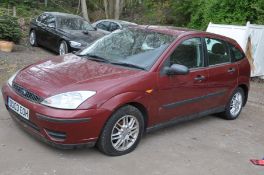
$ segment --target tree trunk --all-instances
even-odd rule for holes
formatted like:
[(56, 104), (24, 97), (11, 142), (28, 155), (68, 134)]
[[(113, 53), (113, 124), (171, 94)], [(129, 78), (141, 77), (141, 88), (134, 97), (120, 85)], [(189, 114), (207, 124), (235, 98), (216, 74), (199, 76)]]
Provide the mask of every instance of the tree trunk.
[(17, 16), (16, 13), (17, 15), (16, 10), (16, 6), (13, 6), (13, 16), (16, 17)]
[(104, 0), (104, 4), (105, 12), (106, 19), (109, 19), (109, 14), (108, 5), (108, 1), (106, 0)]
[(45, 0), (45, 7), (49, 6), (48, 5), (48, 0)]
[(83, 17), (88, 21), (90, 22), (88, 14), (86, 0), (81, 0), (82, 12)]
[(115, 19), (119, 19), (120, 13), (120, 0), (116, 0), (115, 5), (115, 11), (114, 15), (115, 13), (114, 17)]
[(109, 0), (109, 18), (113, 19), (114, 18), (115, 4), (115, 0)]
[(124, 6), (124, 0), (104, 0), (104, 2), (105, 14), (106, 18), (115, 19), (119, 19), (120, 15), (122, 12), (122, 10)]

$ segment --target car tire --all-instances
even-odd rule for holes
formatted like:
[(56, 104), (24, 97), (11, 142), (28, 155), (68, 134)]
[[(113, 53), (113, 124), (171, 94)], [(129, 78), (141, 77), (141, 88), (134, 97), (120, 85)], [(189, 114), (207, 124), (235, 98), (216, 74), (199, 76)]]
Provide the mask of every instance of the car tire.
[(29, 41), (30, 45), (35, 47), (38, 46), (37, 42), (37, 38), (35, 30), (31, 30), (29, 36)]
[(68, 53), (68, 46), (67, 42), (63, 40), (63, 41), (60, 42), (59, 47), (59, 55), (63, 55)]
[(228, 120), (233, 120), (237, 118), (240, 114), (242, 110), (244, 104), (245, 96), (244, 90), (242, 88), (238, 87), (233, 93), (229, 100), (227, 106), (226, 104), (225, 110), (222, 114), (221, 112), (221, 117)]
[(97, 146), (101, 152), (107, 155), (112, 156), (119, 156), (127, 154), (133, 151), (137, 146), (141, 139), (143, 133), (144, 127), (144, 121), (142, 113), (135, 107), (130, 105), (128, 105), (118, 109), (110, 118), (106, 123), (99, 139), (97, 143)]

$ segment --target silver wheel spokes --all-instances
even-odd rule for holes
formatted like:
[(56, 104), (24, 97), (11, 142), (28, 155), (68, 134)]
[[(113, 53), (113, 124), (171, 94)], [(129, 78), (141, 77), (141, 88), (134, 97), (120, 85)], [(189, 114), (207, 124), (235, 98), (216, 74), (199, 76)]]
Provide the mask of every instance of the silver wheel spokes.
[(61, 43), (59, 49), (59, 53), (60, 55), (64, 55), (66, 52), (66, 48), (64, 47), (66, 47), (64, 43)]
[(35, 36), (34, 32), (31, 32), (30, 35), (30, 44), (33, 45), (34, 45), (35, 41)]
[(242, 107), (242, 104), (243, 102), (241, 93), (237, 92), (232, 98), (230, 108), (230, 113), (234, 116), (238, 115)]
[(139, 123), (136, 117), (135, 117), (131, 115), (125, 115), (116, 122), (116, 124), (115, 124), (111, 134), (111, 141), (112, 145), (116, 150), (120, 151), (124, 151), (128, 149), (132, 146), (133, 146), (138, 137), (139, 133)]

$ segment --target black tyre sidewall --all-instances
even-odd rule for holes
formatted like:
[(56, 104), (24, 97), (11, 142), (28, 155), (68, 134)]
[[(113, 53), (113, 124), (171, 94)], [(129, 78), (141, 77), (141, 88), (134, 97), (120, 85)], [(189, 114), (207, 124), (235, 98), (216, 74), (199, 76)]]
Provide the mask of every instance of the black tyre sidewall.
[[(228, 120), (233, 120), (237, 118), (238, 118), (238, 117), (240, 114), (242, 110), (245, 98), (244, 90), (242, 88), (238, 87), (233, 93), (229, 100), (229, 101), (225, 109), (225, 112), (223, 117)], [(236, 116), (233, 116), (230, 111), (230, 107), (232, 100), (233, 96), (238, 92), (240, 92), (242, 96), (242, 106), (239, 112)]]
[[(129, 105), (122, 107), (115, 112), (114, 113), (107, 122), (102, 132), (99, 140), (97, 145), (100, 151), (107, 155), (114, 156), (119, 156), (127, 154), (131, 152), (136, 148), (140, 141), (143, 133), (144, 127), (144, 121), (142, 113), (135, 107), (130, 105)], [(112, 145), (111, 140), (111, 136), (112, 130), (115, 124), (120, 118), (124, 116), (125, 115), (132, 115), (136, 117), (139, 123), (139, 133), (138, 137), (133, 146), (132, 146), (128, 149), (124, 151), (119, 151), (115, 149)]]

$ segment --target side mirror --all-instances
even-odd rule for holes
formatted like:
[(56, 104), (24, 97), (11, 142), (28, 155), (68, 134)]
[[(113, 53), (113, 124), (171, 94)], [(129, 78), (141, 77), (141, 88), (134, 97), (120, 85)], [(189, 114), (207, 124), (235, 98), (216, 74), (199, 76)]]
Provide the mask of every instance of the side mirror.
[(168, 75), (185, 75), (189, 73), (189, 68), (183, 65), (175, 64), (174, 64), (169, 67), (165, 67), (165, 73)]

